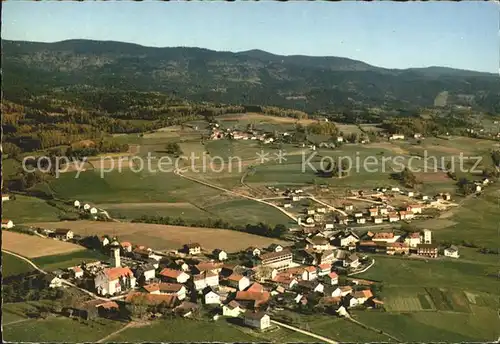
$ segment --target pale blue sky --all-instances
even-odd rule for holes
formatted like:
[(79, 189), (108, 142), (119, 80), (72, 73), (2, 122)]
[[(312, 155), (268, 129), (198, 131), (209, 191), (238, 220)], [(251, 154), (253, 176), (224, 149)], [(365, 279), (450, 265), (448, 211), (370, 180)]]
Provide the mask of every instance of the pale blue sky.
[(260, 49), (279, 54), (297, 54), (321, 56), (341, 56), (361, 60), (377, 66), (396, 68), (442, 66), (491, 72), (499, 72), (499, 5), (491, 2), (449, 2), (405, 3), (385, 2), (381, 3), (347, 2), (336, 3), (316, 2), (251, 2), (237, 3), (215, 2), (98, 2), (53, 2), (9, 1), (2, 3), (2, 37), (6, 39), (48, 42), (80, 38), (132, 42), (147, 46), (193, 46), (219, 50), (239, 51), (253, 49)]

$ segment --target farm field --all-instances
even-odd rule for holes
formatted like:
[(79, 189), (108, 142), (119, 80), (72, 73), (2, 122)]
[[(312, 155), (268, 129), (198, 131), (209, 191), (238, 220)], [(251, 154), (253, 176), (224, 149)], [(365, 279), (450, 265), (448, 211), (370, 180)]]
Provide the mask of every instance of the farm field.
[(166, 202), (158, 202), (154, 203), (148, 202), (143, 203), (120, 203), (112, 204), (114, 203), (98, 204), (99, 207), (106, 210), (112, 218), (121, 218), (134, 219), (139, 218), (142, 216), (158, 216), (176, 218), (181, 218), (185, 220), (191, 220), (196, 219), (203, 220), (211, 217), (213, 215), (197, 207), (190, 203), (184, 202), (178, 202), (174, 203)]
[(12, 220), (14, 224), (28, 222), (55, 221), (59, 220), (59, 216), (64, 215), (61, 211), (54, 207), (49, 205), (46, 201), (38, 198), (20, 195), (16, 195), (15, 200), (10, 200), (2, 203), (2, 208), (3, 217), (7, 219)]
[(70, 229), (77, 234), (84, 235), (117, 235), (120, 240), (133, 242), (131, 243), (145, 245), (158, 250), (173, 249), (181, 248), (184, 244), (195, 241), (201, 244), (202, 248), (210, 251), (217, 248), (221, 248), (230, 252), (234, 252), (245, 249), (249, 246), (266, 247), (273, 243), (287, 244), (285, 242), (278, 240), (230, 230), (206, 228), (185, 227), (138, 223), (77, 221), (61, 222), (32, 224), (36, 226), (41, 226), (45, 228), (55, 228), (62, 227)]
[(3, 334), (4, 340), (12, 342), (95, 342), (120, 328), (126, 324), (101, 318), (94, 321), (86, 321), (61, 317), (54, 317), (41, 320), (35, 319), (9, 325), (3, 327)]
[(358, 275), (357, 277), (370, 280), (383, 281), (384, 286), (413, 287), (418, 280), (418, 285), (422, 287), (434, 287), (439, 288), (444, 286), (451, 288), (469, 291), (480, 291), (495, 294), (500, 286), (500, 281), (493, 276), (488, 276), (496, 273), (498, 269), (494, 264), (476, 264), (476, 263), (445, 260), (427, 260), (380, 256), (376, 255), (376, 264), (366, 272)]
[(5, 277), (24, 273), (29, 272), (34, 270), (33, 267), (24, 261), (6, 252), (2, 252), (2, 276)]
[(253, 330), (228, 323), (225, 319), (221, 319), (216, 322), (211, 322), (204, 320), (199, 321), (188, 319), (174, 318), (166, 320), (160, 320), (150, 325), (142, 327), (134, 327), (126, 329), (115, 336), (109, 337), (109, 342), (129, 342), (131, 341), (166, 342), (253, 342), (274, 340), (279, 339), (279, 342), (306, 342), (312, 338), (296, 334), (291, 331), (280, 329), (270, 333), (261, 335), (257, 334)]
[(86, 249), (66, 254), (47, 255), (42, 257), (35, 258), (32, 260), (36, 265), (45, 270), (52, 271), (50, 270), (63, 269), (80, 264), (83, 262), (90, 262), (98, 260), (103, 261), (108, 261), (109, 257), (95, 251)]
[[(359, 311), (353, 312), (353, 317), (357, 320), (367, 325), (384, 331), (394, 336), (404, 342), (462, 342), (485, 341), (496, 339), (493, 327), (489, 331), (485, 331), (484, 326), (480, 329), (471, 324), (466, 323), (467, 319), (472, 320), (473, 315), (463, 314), (447, 314), (439, 312), (409, 313), (403, 313), (399, 314), (370, 310), (366, 311)], [(490, 320), (484, 319), (488, 322), (490, 326), (495, 326), (495, 319)], [(460, 320), (460, 326), (454, 322)]]
[[(2, 230), (2, 248), (26, 257), (31, 258), (39, 257), (48, 255), (69, 253), (84, 250), (84, 247), (74, 244), (46, 238)], [(60, 225), (53, 228), (59, 228), (61, 223), (59, 222), (55, 222)], [(39, 224), (43, 226), (43, 223)]]

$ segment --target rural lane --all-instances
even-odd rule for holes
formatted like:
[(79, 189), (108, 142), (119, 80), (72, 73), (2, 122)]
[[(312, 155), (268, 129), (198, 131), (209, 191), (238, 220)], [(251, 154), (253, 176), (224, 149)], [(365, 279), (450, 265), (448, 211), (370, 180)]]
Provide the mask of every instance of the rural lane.
[(322, 341), (331, 344), (339, 344), (339, 342), (333, 340), (313, 333), (308, 331), (303, 330), (299, 328), (288, 325), (271, 319), (271, 323), (273, 323), (277, 325), (308, 336)]
[(299, 220), (295, 216), (276, 205), (272, 203), (264, 201), (260, 199), (249, 196), (232, 191), (224, 188), (217, 185), (206, 182), (195, 178), (186, 176), (182, 174), (179, 170), (175, 170), (173, 173), (181, 177), (209, 187), (217, 189), (221, 191), (241, 197), (261, 203), (271, 206), (275, 208), (296, 222)]
[[(105, 301), (110, 301), (110, 299), (102, 297), (101, 297), (97, 295), (70, 282), (64, 279), (61, 279), (62, 283), (72, 287), (78, 289), (88, 295), (96, 299), (99, 299)], [(45, 271), (40, 268), (30, 260), (29, 259), (10, 251), (2, 249), (2, 251), (6, 253), (14, 256), (24, 261), (29, 264), (36, 270), (44, 274), (48, 274), (49, 273)]]

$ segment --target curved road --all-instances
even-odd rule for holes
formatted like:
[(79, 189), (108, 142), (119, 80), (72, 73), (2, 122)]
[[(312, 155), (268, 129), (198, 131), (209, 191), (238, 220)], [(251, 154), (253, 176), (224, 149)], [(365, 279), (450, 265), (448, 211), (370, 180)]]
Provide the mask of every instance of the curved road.
[(304, 330), (273, 320), (271, 320), (271, 323), (273, 323), (277, 325), (291, 330), (314, 338), (330, 344), (338, 344), (340, 343), (333, 340)]
[[(99, 296), (85, 289), (81, 288), (70, 282), (64, 279), (61, 279), (62, 283), (75, 288), (96, 299), (99, 299), (105, 301), (110, 301), (110, 299), (102, 297)], [(49, 273), (45, 271), (40, 268), (36, 265), (30, 260), (13, 252), (6, 250), (2, 249), (2, 252), (12, 255), (24, 261), (30, 265), (36, 270), (44, 274), (48, 274)]]

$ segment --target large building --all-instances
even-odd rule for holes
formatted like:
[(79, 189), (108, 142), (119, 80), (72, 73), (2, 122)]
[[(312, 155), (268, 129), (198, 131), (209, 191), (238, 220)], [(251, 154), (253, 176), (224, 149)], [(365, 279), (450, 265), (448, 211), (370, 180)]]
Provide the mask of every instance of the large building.
[(285, 249), (280, 252), (271, 252), (262, 254), (259, 258), (260, 258), (262, 266), (273, 268), (280, 270), (284, 270), (288, 268), (292, 262), (293, 257), (292, 253), (289, 249)]
[(434, 244), (421, 244), (417, 245), (417, 254), (421, 256), (424, 256), (432, 258), (436, 258), (438, 255), (438, 245)]
[(95, 287), (98, 294), (103, 295), (111, 295), (119, 293), (128, 289), (134, 288), (136, 285), (136, 279), (133, 274), (131, 270), (127, 267), (123, 268), (119, 267), (105, 269), (99, 272), (94, 279)]

